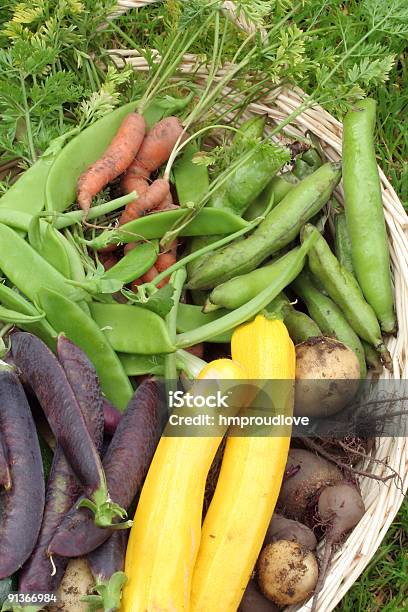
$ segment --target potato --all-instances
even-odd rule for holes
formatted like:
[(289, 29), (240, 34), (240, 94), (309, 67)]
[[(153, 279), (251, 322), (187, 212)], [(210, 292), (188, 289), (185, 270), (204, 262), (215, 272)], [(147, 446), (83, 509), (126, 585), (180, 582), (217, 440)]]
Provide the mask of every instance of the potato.
[(85, 558), (79, 558), (70, 560), (60, 586), (57, 592), (57, 606), (51, 608), (51, 612), (88, 612), (89, 608), (89, 604), (81, 601), (81, 597), (91, 593), (95, 583), (87, 562)]
[(258, 583), (263, 594), (277, 605), (282, 606), (296, 604), (304, 601), (311, 596), (318, 580), (318, 566), (315, 555), (295, 542), (284, 540), (280, 540), (266, 546), (260, 554), (257, 567), (258, 577)]
[(350, 348), (335, 339), (319, 336), (296, 345), (296, 376), (295, 399), (295, 414), (299, 416), (322, 417), (334, 415), (347, 406), (352, 400), (358, 390), (360, 379), (360, 366), (356, 355)]

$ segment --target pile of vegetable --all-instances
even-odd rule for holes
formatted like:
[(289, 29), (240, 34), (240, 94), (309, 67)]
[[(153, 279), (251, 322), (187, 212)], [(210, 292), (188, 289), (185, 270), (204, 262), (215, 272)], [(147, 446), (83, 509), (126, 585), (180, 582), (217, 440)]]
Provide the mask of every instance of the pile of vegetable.
[[(291, 447), (290, 435), (241, 436), (175, 437), (162, 434), (169, 413), (157, 377), (164, 376), (168, 389), (189, 378), (193, 395), (201, 388), (196, 380), (223, 380), (232, 385), (247, 380), (289, 380), (277, 400), (283, 413), (325, 418), (338, 413), (351, 403), (369, 369), (376, 375), (392, 365), (384, 337), (396, 331), (389, 253), (374, 146), (375, 100), (358, 101), (345, 116), (342, 163), (329, 162), (311, 137), (297, 143), (282, 132), (295, 113), (279, 126), (270, 126), (263, 115), (240, 121), (248, 101), (227, 100), (234, 120), (214, 113), (228, 83), (248, 65), (251, 54), (222, 79), (214, 79), (216, 64), (204, 88), (187, 86), (186, 96), (163, 95), (190, 43), (187, 32), (174, 41), (175, 56), (164, 57), (150, 79), (141, 98), (111, 112), (75, 136), (61, 150), (44, 155), (0, 198), (0, 315), (4, 348), (0, 376), (0, 477), (2, 496), (0, 575), (4, 610), (35, 612), (53, 603), (37, 596), (58, 592), (69, 560), (86, 557), (95, 585), (83, 599), (91, 610), (262, 610), (302, 602), (314, 594), (314, 608), (334, 551), (366, 511), (355, 474), (308, 450), (306, 443)], [(344, 205), (337, 202), (334, 190), (343, 179)], [(44, 472), (52, 446), (52, 467), (45, 483)], [(316, 556), (317, 539), (324, 539), (322, 554)], [(316, 381), (330, 381), (330, 387), (316, 385)], [(221, 23), (215, 18), (216, 41)]]

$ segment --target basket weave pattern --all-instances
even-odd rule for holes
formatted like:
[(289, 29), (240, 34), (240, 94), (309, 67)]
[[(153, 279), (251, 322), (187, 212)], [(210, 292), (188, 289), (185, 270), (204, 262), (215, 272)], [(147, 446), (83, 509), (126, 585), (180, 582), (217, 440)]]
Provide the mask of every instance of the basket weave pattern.
[[(383, 539), (401, 504), (408, 487), (408, 438), (380, 438), (372, 452), (373, 458), (384, 461), (401, 476), (399, 484), (392, 480), (385, 483), (363, 477), (359, 479), (367, 513), (334, 556), (324, 587), (320, 595), (318, 608), (320, 612), (330, 612), (339, 602), (367, 565)], [(392, 357), (394, 371), (393, 378), (408, 379), (408, 217), (391, 184), (380, 168), (383, 203), (389, 241), (395, 290), (395, 300), (399, 329), (396, 337), (388, 338), (387, 345)], [(341, 158), (342, 138), (342, 124), (320, 106), (316, 105), (295, 118), (291, 124), (285, 128), (285, 134), (295, 136), (311, 133), (317, 137), (328, 160), (337, 161)], [(272, 89), (261, 101), (249, 105), (243, 118), (258, 114), (267, 115), (271, 123), (279, 123), (300, 106), (306, 94), (298, 88), (277, 87)], [(110, 50), (111, 57), (118, 65), (131, 64), (135, 70), (148, 71), (147, 62), (135, 50)], [(205, 65), (199, 65), (196, 56), (186, 55), (179, 71), (193, 74), (197, 81), (205, 79), (207, 73)], [(132, 8), (141, 8), (158, 0), (118, 0), (118, 15)], [(379, 462), (364, 467), (379, 476), (384, 476), (385, 468)], [(286, 612), (298, 610), (305, 612), (310, 609), (310, 603), (286, 608)], [(335, 197), (342, 203), (343, 191), (341, 183), (336, 190)], [(233, 12), (233, 2), (225, 2), (225, 8)], [(389, 372), (385, 370), (381, 378), (391, 378)], [(219, 72), (220, 77), (228, 66)], [(226, 95), (232, 91), (226, 88)]]

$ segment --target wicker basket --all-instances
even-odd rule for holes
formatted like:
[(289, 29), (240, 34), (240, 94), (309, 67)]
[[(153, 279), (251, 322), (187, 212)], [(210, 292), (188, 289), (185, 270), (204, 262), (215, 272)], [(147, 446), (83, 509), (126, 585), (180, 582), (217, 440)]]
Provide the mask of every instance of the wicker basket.
[[(408, 438), (380, 438), (372, 452), (373, 458), (386, 461), (402, 478), (397, 484), (393, 479), (385, 483), (368, 478), (360, 478), (360, 484), (367, 511), (363, 518), (334, 556), (327, 579), (318, 601), (318, 611), (329, 612), (335, 607), (366, 567), (383, 539), (401, 504), (408, 487)], [(395, 378), (408, 379), (408, 276), (408, 216), (384, 173), (380, 170), (384, 211), (388, 232), (395, 289), (395, 299), (399, 328), (397, 338), (388, 338), (387, 345), (392, 357)], [(289, 135), (305, 135), (308, 131), (317, 137), (328, 160), (338, 161), (341, 155), (342, 141), (342, 124), (319, 106), (315, 106), (297, 117), (284, 131)], [(267, 115), (272, 123), (279, 123), (301, 104), (305, 94), (298, 88), (290, 89), (279, 87), (270, 91), (262, 101), (248, 105), (246, 116), (257, 114)], [(148, 71), (148, 65), (136, 51), (111, 50), (110, 55), (118, 65), (131, 64), (135, 70)], [(194, 72), (196, 79), (204, 79), (206, 75), (205, 66), (198, 66), (196, 57), (187, 54), (181, 68), (182, 73)], [(118, 13), (133, 8), (140, 8), (158, 0), (118, 0)], [(374, 475), (383, 476), (385, 468), (379, 463), (372, 463), (369, 468)], [(304, 612), (310, 609), (310, 602), (300, 606), (286, 608), (287, 612), (297, 610)], [(343, 196), (343, 191), (341, 183), (334, 194), (341, 203)], [(225, 2), (225, 9), (233, 13), (234, 7), (233, 2)], [(390, 374), (385, 370), (382, 378), (389, 378)], [(241, 22), (240, 26), (246, 29), (246, 24)]]

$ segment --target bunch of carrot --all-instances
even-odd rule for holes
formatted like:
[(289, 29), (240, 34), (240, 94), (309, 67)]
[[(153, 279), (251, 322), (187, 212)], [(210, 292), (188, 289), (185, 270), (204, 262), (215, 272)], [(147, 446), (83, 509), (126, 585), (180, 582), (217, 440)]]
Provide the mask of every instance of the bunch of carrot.
[[(146, 124), (143, 116), (138, 113), (130, 113), (124, 119), (111, 143), (103, 155), (80, 176), (77, 187), (77, 199), (86, 216), (91, 205), (92, 198), (110, 183), (122, 175), (120, 184), (123, 195), (136, 191), (137, 197), (127, 205), (119, 220), (120, 226), (153, 211), (161, 211), (176, 208), (171, 194), (169, 181), (167, 175), (150, 181), (151, 177), (169, 157), (174, 147), (183, 135), (183, 127), (179, 119), (174, 116), (167, 117), (159, 121), (146, 133)], [(150, 282), (159, 274), (176, 262), (177, 241), (173, 241), (168, 251), (160, 252), (154, 265), (141, 277), (132, 282), (132, 289), (145, 282)], [(108, 252), (101, 253), (101, 261), (107, 270), (120, 260), (116, 246), (108, 248)], [(138, 245), (133, 242), (125, 245), (124, 254)], [(167, 278), (158, 284), (159, 288), (168, 282)]]

